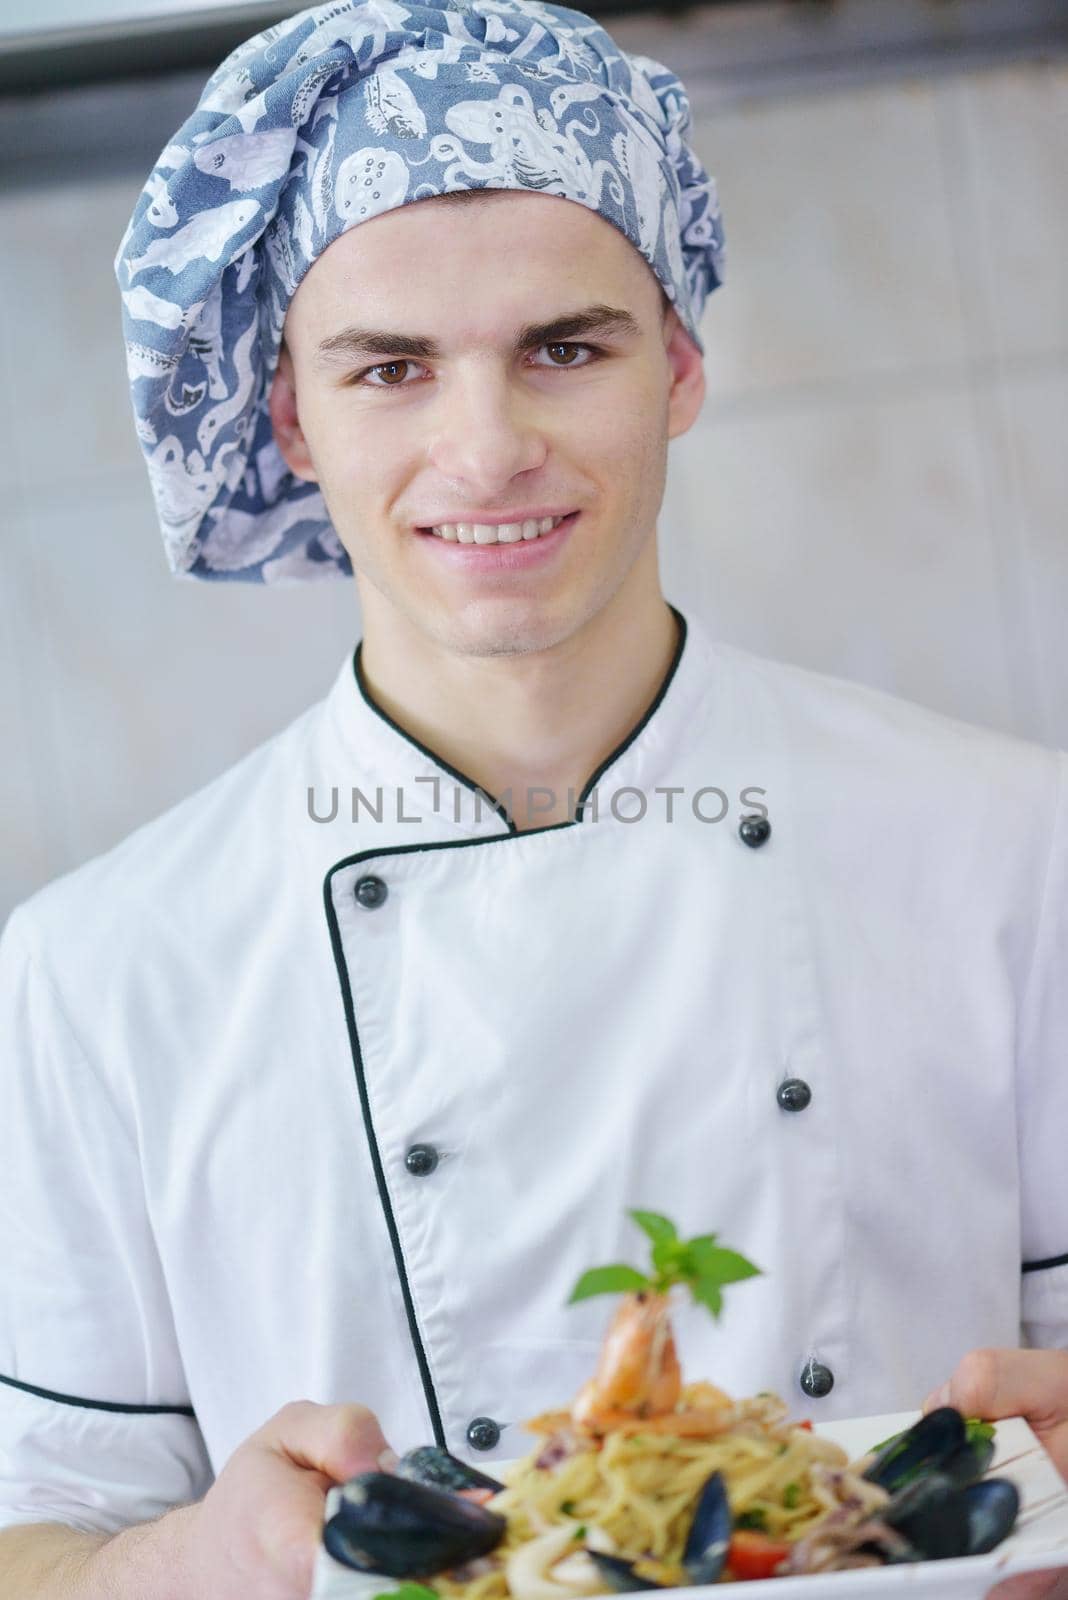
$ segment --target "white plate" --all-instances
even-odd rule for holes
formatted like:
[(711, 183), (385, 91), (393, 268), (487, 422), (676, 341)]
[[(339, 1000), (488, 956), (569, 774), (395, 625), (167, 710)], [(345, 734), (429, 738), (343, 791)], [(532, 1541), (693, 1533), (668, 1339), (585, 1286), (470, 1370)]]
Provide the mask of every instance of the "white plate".
[[(1015, 1531), (991, 1554), (954, 1560), (771, 1580), (775, 1587), (769, 1591), (768, 1580), (725, 1586), (733, 1600), (771, 1600), (815, 1600), (827, 1596), (829, 1583), (835, 1600), (872, 1600), (904, 1590), (945, 1600), (982, 1600), (997, 1581), (1016, 1573), (1068, 1567), (1068, 1488), (1025, 1421), (1015, 1418), (997, 1423), (996, 1452), (989, 1473), (1013, 1479), (1021, 1494), (1021, 1510)], [(356, 1573), (336, 1562), (321, 1549), (311, 1600), (367, 1600), (397, 1587), (397, 1580)], [(876, 1443), (916, 1421), (917, 1412), (819, 1424), (814, 1431), (841, 1444), (852, 1459), (860, 1456)], [(708, 1600), (708, 1589), (672, 1589), (673, 1600)], [(502, 1469), (508, 1462), (490, 1463)]]

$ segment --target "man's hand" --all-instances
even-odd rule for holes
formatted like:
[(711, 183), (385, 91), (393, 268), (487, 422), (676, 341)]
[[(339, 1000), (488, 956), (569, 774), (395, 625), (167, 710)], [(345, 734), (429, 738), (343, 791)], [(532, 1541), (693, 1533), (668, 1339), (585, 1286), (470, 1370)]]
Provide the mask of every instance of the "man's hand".
[[(925, 1412), (939, 1405), (952, 1405), (964, 1414), (992, 1421), (1018, 1415), (1025, 1418), (1064, 1477), (1068, 1481), (1068, 1351), (1044, 1350), (980, 1349), (966, 1355), (943, 1388), (929, 1396), (924, 1405)], [(1032, 1574), (1008, 1580), (991, 1591), (991, 1600), (1068, 1600), (1068, 1571), (1057, 1574)]]
[(238, 1447), (203, 1500), (190, 1509), (182, 1560), (183, 1594), (213, 1600), (308, 1600), (319, 1546), (327, 1490), (359, 1472), (392, 1468), (397, 1458), (389, 1448), (374, 1414), (361, 1405), (320, 1405), (306, 1400), (289, 1403)]

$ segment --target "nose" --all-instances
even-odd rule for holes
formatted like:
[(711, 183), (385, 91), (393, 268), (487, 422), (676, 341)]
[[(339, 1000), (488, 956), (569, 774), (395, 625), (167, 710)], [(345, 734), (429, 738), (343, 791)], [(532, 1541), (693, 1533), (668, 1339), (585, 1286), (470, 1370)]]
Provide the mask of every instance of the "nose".
[(534, 396), (520, 393), (505, 373), (493, 372), (477, 361), (467, 371), (454, 373), (438, 397), (433, 418), (428, 423), (426, 449), (429, 462), (443, 478), (464, 486), (467, 498), (489, 503), (516, 475), (539, 468), (549, 452), (543, 420)]

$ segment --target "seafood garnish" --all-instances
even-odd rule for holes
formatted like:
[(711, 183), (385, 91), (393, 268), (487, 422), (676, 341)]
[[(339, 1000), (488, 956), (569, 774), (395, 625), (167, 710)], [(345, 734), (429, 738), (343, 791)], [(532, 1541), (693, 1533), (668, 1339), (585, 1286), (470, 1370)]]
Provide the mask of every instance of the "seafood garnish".
[(341, 1563), (359, 1570), (400, 1578), (431, 1576), (488, 1553), (501, 1542), (507, 1526), (504, 1518), (463, 1497), (389, 1473), (369, 1472), (355, 1476), (342, 1486), (338, 1508), (324, 1525), (323, 1540), (328, 1552)]
[(914, 1477), (933, 1467), (963, 1486), (979, 1477), (988, 1468), (994, 1452), (993, 1424), (965, 1418), (952, 1407), (939, 1407), (929, 1412), (909, 1429), (882, 1444), (864, 1470), (865, 1477), (891, 1491), (903, 1486)]
[(986, 1431), (975, 1447), (967, 1442), (965, 1418), (951, 1408), (938, 1408), (888, 1443), (865, 1468), (862, 1481), (870, 1493), (885, 1495), (884, 1503), (874, 1509), (857, 1497), (829, 1515), (793, 1546), (783, 1570), (788, 1575), (838, 1570), (854, 1566), (944, 1559), (987, 1553), (1001, 1543), (1015, 1525), (1019, 1509), (1019, 1493), (1008, 1479), (978, 1477), (993, 1450)]
[(487, 1490), (495, 1493), (505, 1488), (502, 1483), (459, 1459), (440, 1446), (428, 1445), (409, 1450), (401, 1457), (396, 1469), (398, 1475), (415, 1481), (455, 1492), (477, 1490)]
[(651, 1272), (645, 1275), (629, 1265), (615, 1264), (586, 1271), (572, 1290), (569, 1304), (602, 1293), (623, 1293), (624, 1297), (610, 1324), (594, 1376), (580, 1390), (567, 1415), (550, 1411), (526, 1424), (532, 1431), (555, 1432), (568, 1420), (577, 1431), (597, 1435), (608, 1431), (659, 1432), (676, 1436), (706, 1437), (733, 1425), (729, 1397), (709, 1383), (701, 1385), (700, 1403), (681, 1404), (681, 1373), (669, 1317), (671, 1289), (682, 1285), (718, 1319), (724, 1285), (761, 1274), (759, 1268), (740, 1254), (719, 1245), (715, 1233), (681, 1240), (673, 1222), (658, 1213), (632, 1209), (628, 1214), (651, 1240)]
[(634, 1209), (629, 1215), (652, 1243), (649, 1272), (618, 1263), (584, 1273), (569, 1296), (572, 1303), (604, 1292), (621, 1294), (592, 1374), (567, 1406), (525, 1421), (527, 1431), (545, 1436), (529, 1455), (506, 1469), (504, 1485), (435, 1444), (406, 1452), (395, 1474), (364, 1473), (345, 1484), (323, 1534), (329, 1552), (354, 1569), (407, 1579), (434, 1579), (433, 1586), (405, 1583), (391, 1600), (493, 1600), (577, 1600), (598, 1594), (669, 1589), (971, 1556), (994, 1550), (1015, 1526), (1020, 1496), (1010, 1480), (984, 1477), (993, 1455), (993, 1426), (940, 1406), (857, 1462), (829, 1439), (813, 1436), (809, 1422), (790, 1422), (785, 1402), (770, 1392), (736, 1400), (709, 1382), (684, 1384), (670, 1319), (670, 1296), (679, 1287), (719, 1318), (724, 1286), (757, 1275), (761, 1269), (708, 1234), (684, 1240), (666, 1216)]

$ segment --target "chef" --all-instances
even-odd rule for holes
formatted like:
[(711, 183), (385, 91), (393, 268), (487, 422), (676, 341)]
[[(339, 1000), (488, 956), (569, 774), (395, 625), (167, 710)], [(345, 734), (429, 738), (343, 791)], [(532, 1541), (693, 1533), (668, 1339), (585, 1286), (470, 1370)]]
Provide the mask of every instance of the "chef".
[(1029, 1413), (1068, 1466), (1068, 1190), (1063, 1171), (1068, 1095), (1068, 759), (856, 685), (728, 648), (659, 589), (656, 534), (669, 442), (693, 425), (704, 394), (699, 315), (723, 268), (716, 190), (691, 149), (683, 86), (655, 60), (625, 56), (590, 18), (546, 4), (505, 0), (490, 6), (329, 5), (265, 31), (224, 61), (149, 177), (117, 256), (135, 415), (173, 571), (196, 579), (277, 582), (355, 575), (364, 631), (321, 701), (207, 787), (15, 910), (0, 947), (3, 1053), (0, 1590), (21, 1596), (298, 1600), (307, 1593), (325, 1488), (362, 1467), (434, 1438), (482, 1465), (524, 1452), (523, 1418), (568, 1402), (594, 1366), (606, 1303), (564, 1304), (584, 1268), (642, 1257), (628, 1207), (667, 1212), (686, 1233), (714, 1230), (763, 1269), (729, 1291), (722, 1317), (679, 1304), (676, 1327), (685, 1371), (740, 1394), (774, 1388), (798, 1415), (827, 1418), (913, 1408), (946, 1381), (969, 1410)]

